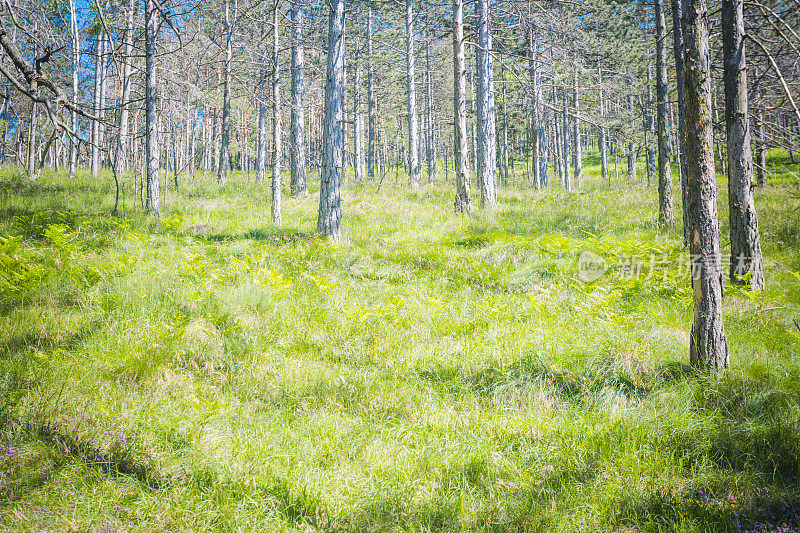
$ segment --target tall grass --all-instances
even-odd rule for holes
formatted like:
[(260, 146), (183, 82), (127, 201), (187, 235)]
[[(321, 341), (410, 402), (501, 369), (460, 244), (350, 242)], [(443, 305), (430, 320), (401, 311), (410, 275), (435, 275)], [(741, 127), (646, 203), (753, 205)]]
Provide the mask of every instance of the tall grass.
[[(528, 191), (518, 166), (515, 186), (501, 191), (499, 211), (468, 218), (452, 214), (452, 189), (444, 183), (413, 194), (387, 186), (347, 184), (343, 200), (345, 244), (333, 245), (314, 236), (317, 196), (285, 199), (282, 229), (268, 223), (269, 191), (234, 173), (224, 191), (202, 175), (168, 192), (160, 221), (149, 221), (134, 204), (128, 179), (119, 216), (110, 216), (114, 193), (107, 180), (49, 174), (32, 183), (4, 175), (0, 198), (0, 525), (11, 530), (149, 531), (202, 530), (436, 531), (726, 531), (799, 526), (800, 388), (800, 273), (797, 168), (775, 151), (769, 186), (757, 192), (768, 287), (761, 294), (727, 286), (724, 312), (734, 367), (718, 381), (693, 371), (687, 364), (691, 301), (679, 227), (658, 228), (656, 190), (637, 183), (599, 184), (597, 158), (587, 157), (583, 189), (567, 195), (556, 183), (543, 193)], [(611, 268), (598, 281), (580, 281), (577, 258), (585, 250), (604, 258)], [(728, 210), (720, 203), (724, 236)]]

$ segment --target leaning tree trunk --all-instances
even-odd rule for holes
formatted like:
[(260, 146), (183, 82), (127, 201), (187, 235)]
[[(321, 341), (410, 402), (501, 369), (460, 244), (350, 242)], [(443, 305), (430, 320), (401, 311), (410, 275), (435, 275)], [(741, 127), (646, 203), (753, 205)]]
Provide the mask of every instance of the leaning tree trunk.
[(693, 366), (713, 370), (721, 369), (730, 365), (722, 315), (723, 277), (720, 261), (720, 247), (711, 108), (711, 75), (709, 65), (710, 49), (708, 31), (708, 14), (705, 0), (685, 0), (682, 25), (685, 42), (685, 69), (684, 74), (685, 90), (687, 169), (691, 269), (694, 300), (694, 318), (690, 342), (690, 359)]
[(344, 0), (330, 0), (328, 40), (327, 73), (325, 91), (325, 117), (323, 127), (323, 162), (320, 183), (320, 199), (317, 226), (317, 232), (337, 242), (341, 240), (341, 209), (340, 190), (343, 160), (343, 153), (341, 123), (343, 119), (344, 65), (345, 50), (344, 41)]
[(686, 158), (686, 115), (685, 108), (684, 75), (685, 69), (683, 52), (684, 48), (682, 22), (683, 0), (672, 0), (673, 32), (673, 40), (676, 76), (677, 101), (678, 109), (677, 125), (678, 133), (679, 167), (682, 202), (684, 243), (686, 247), (689, 243), (688, 188)]
[(304, 195), (308, 194), (306, 170), (305, 117), (303, 105), (304, 93), (304, 48), (302, 37), (303, 5), (301, 0), (292, 0), (291, 30), (292, 48), (291, 95), (292, 100), (291, 117), (291, 136), (290, 140), (291, 148), (291, 191), (293, 195)]
[(279, 29), (278, 25), (279, 7), (279, 2), (275, 3), (273, 10), (273, 84), (272, 88), (273, 120), (273, 147), (272, 170), (272, 199), (271, 208), (272, 220), (275, 225), (280, 225), (282, 221), (281, 210), (281, 173), (282, 151), (282, 125), (279, 60)]
[(667, 75), (666, 23), (664, 12), (664, 0), (655, 0), (656, 36), (656, 92), (658, 152), (658, 183), (659, 205), (659, 220), (662, 225), (671, 226), (674, 221), (674, 215), (672, 195), (671, 169), (669, 158), (669, 138), (667, 127), (668, 86)]
[(758, 222), (754, 205), (753, 182), (753, 167), (749, 118), (745, 49), (744, 42), (743, 0), (722, 0), (722, 27), (724, 66), (725, 106), (728, 161), (728, 190), (731, 243), (730, 279), (733, 284), (748, 284), (755, 289), (763, 289), (764, 281)]
[(494, 210), (497, 204), (496, 151), (496, 128), (493, 73), (491, 53), (492, 47), (492, 40), (490, 26), (490, 9), (489, 0), (476, 0), (477, 38), (476, 62), (477, 86), (476, 92), (477, 110), (477, 165), (478, 181), (481, 185), (482, 201), (485, 209)]
[(224, 66), (223, 107), (222, 111), (221, 140), (218, 159), (217, 178), (218, 184), (223, 187), (227, 184), (227, 176), (229, 164), (230, 112), (231, 98), (230, 91), (231, 87), (232, 47), (232, 26), (230, 18), (230, 0), (225, 0), (225, 10), (224, 29), (226, 36), (226, 56)]
[(409, 136), (408, 140), (409, 162), (409, 183), (411, 190), (418, 190), (419, 186), (419, 155), (418, 124), (416, 104), (415, 83), (415, 64), (414, 51), (413, 0), (406, 0), (406, 50), (408, 127)]
[(146, 171), (147, 175), (146, 184), (146, 208), (150, 215), (156, 218), (159, 214), (159, 164), (160, 149), (158, 137), (157, 101), (156, 86), (156, 41), (158, 9), (155, 4), (156, 0), (146, 0), (145, 5), (145, 108), (146, 128), (145, 132), (146, 154)]
[(467, 148), (466, 90), (466, 68), (463, 29), (463, 0), (453, 0), (453, 55), (454, 77), (454, 163), (456, 178), (456, 187), (455, 210), (462, 213), (470, 213), (470, 185)]

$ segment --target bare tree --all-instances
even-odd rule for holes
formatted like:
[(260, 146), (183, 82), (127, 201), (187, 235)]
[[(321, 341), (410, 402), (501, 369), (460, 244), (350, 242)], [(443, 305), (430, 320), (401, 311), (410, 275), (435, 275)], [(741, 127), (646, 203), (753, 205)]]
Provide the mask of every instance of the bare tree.
[(467, 148), (466, 91), (466, 67), (463, 28), (463, 0), (453, 0), (453, 55), (454, 77), (454, 144), (455, 152), (454, 156), (456, 180), (456, 189), (455, 210), (462, 213), (470, 213), (470, 185)]
[(293, 195), (307, 195), (305, 128), (304, 97), (304, 48), (302, 31), (303, 17), (303, 5), (302, 0), (292, 0), (291, 15), (292, 60), (291, 83), (291, 96), (292, 100), (290, 133), (291, 155), (291, 191)]
[(497, 202), (495, 105), (493, 73), (491, 52), (492, 48), (492, 40), (490, 26), (490, 11), (489, 0), (477, 0), (475, 4), (477, 24), (476, 30), (477, 34), (476, 64), (477, 82), (476, 98), (477, 104), (477, 151), (478, 179), (481, 186), (482, 200), (484, 207), (489, 210), (496, 209)]
[(409, 183), (411, 190), (419, 190), (419, 156), (418, 121), (416, 105), (415, 72), (414, 32), (413, 11), (413, 0), (406, 0), (406, 58), (408, 123)]

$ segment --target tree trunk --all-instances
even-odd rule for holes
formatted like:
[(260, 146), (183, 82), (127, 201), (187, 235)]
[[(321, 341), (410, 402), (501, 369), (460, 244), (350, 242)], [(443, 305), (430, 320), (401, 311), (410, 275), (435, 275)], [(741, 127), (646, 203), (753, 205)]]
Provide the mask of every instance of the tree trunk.
[(656, 92), (658, 151), (658, 183), (659, 205), (659, 220), (662, 225), (671, 226), (674, 222), (673, 196), (669, 155), (669, 135), (667, 129), (668, 84), (667, 73), (666, 23), (664, 11), (664, 0), (655, 0), (656, 36)]
[[(70, 8), (70, 21), (72, 48), (72, 101), (73, 105), (77, 105), (79, 86), (80, 48), (77, 23), (75, 0), (70, 0), (69, 4)], [(74, 177), (77, 169), (78, 151), (78, 145), (77, 140), (70, 136), (69, 153), (69, 173), (70, 177)], [(73, 110), (70, 114), (72, 131), (77, 133), (78, 127), (77, 113)], [(3, 157), (5, 152), (5, 141), (3, 144)], [(8, 118), (5, 113), (3, 118)], [(127, 58), (131, 57), (128, 53)]]
[[(759, 187), (764, 187), (766, 180), (766, 172), (767, 174), (766, 164), (767, 148), (768, 150), (765, 128), (764, 105), (765, 105), (764, 90), (757, 83), (755, 93), (758, 97), (757, 127), (758, 135), (756, 149), (756, 167), (757, 183)], [(758, 78), (758, 73), (756, 70), (756, 78)]]
[(483, 206), (490, 211), (495, 209), (497, 204), (496, 153), (496, 130), (493, 71), (491, 54), (492, 46), (492, 40), (490, 26), (490, 9), (489, 0), (476, 0), (477, 38), (476, 61), (477, 87), (476, 95), (477, 109), (477, 164), (478, 181), (481, 186), (481, 195)]
[[(610, 185), (611, 184), (608, 163), (608, 154), (606, 134), (604, 126), (598, 126), (598, 146), (601, 158), (601, 174), (602, 180)], [(605, 114), (605, 104), (602, 80), (602, 71), (600, 66), (598, 63), (598, 82), (599, 92), (598, 96), (600, 120), (601, 124)]]
[[(103, 68), (103, 53), (104, 41), (101, 34), (96, 37), (96, 51), (93, 96), (93, 114), (97, 117), (102, 117), (101, 103)], [(100, 136), (100, 121), (93, 121), (91, 129), (91, 172), (93, 177), (97, 177), (99, 172), (100, 152), (101, 141)]]
[(412, 191), (418, 190), (419, 186), (418, 120), (416, 106), (415, 83), (414, 33), (413, 16), (413, 0), (406, 0), (406, 58), (407, 80), (407, 94), (408, 128), (409, 136), (408, 141), (409, 163), (409, 184)]
[[(132, 0), (126, 8), (126, 23), (124, 37), (124, 54), (123, 58), (122, 89), (119, 120), (119, 133), (117, 146), (116, 165), (116, 170), (121, 173), (125, 173), (128, 169), (129, 165), (128, 147), (130, 97), (132, 80), (132, 64), (134, 20), (135, 14), (135, 2)], [(187, 114), (187, 132), (188, 130), (188, 116)]]
[(281, 225), (282, 220), (281, 211), (281, 174), (282, 152), (282, 125), (280, 79), (279, 50), (279, 28), (278, 24), (279, 10), (279, 2), (275, 3), (273, 10), (273, 84), (272, 89), (273, 111), (273, 149), (272, 172), (272, 198), (271, 211), (273, 223), (277, 226)]
[(466, 71), (463, 28), (463, 0), (453, 0), (453, 55), (454, 77), (454, 161), (456, 180), (456, 187), (455, 210), (462, 213), (470, 213), (471, 209), (470, 200), (470, 185), (467, 148), (466, 90)]
[(730, 280), (735, 284), (748, 284), (754, 289), (763, 289), (764, 281), (758, 222), (754, 203), (753, 184), (753, 167), (749, 118), (745, 49), (744, 42), (743, 0), (722, 0), (722, 27), (724, 66), (726, 131), (727, 138), (729, 219), (731, 236)]
[(325, 116), (323, 128), (323, 161), (320, 184), (320, 197), (317, 232), (337, 242), (341, 240), (341, 210), (340, 189), (343, 160), (342, 136), (340, 123), (343, 119), (344, 63), (345, 52), (344, 41), (344, 0), (331, 0), (330, 5), (328, 40), (327, 73), (325, 91)]
[(291, 149), (291, 191), (293, 195), (306, 195), (308, 191), (307, 187), (306, 162), (304, 96), (304, 47), (302, 39), (302, 23), (304, 14), (302, 0), (292, 0), (292, 12), (291, 16), (292, 30), (292, 56), (291, 89), (292, 102), (291, 115), (291, 137), (290, 141)]
[(146, 0), (145, 5), (145, 74), (146, 142), (146, 209), (152, 217), (159, 217), (159, 169), (160, 149), (158, 135), (158, 122), (156, 110), (157, 103), (156, 84), (156, 40), (158, 9), (155, 4), (156, 0)]
[(232, 26), (230, 14), (230, 0), (225, 0), (225, 7), (224, 30), (226, 37), (226, 54), (224, 66), (223, 107), (222, 112), (221, 139), (218, 159), (217, 178), (219, 186), (224, 187), (227, 183), (227, 176), (229, 164), (230, 113), (231, 97), (230, 92), (231, 88), (232, 46)]
[(582, 160), (580, 130), (580, 122), (577, 117), (580, 109), (580, 103), (577, 73), (577, 66), (573, 72), (573, 102), (575, 118), (573, 120), (573, 137), (574, 141), (573, 160), (574, 177), (576, 187), (580, 188), (582, 179)]
[(362, 99), (361, 63), (360, 43), (357, 38), (355, 45), (356, 50), (355, 65), (353, 97), (354, 147), (354, 175), (357, 183), (363, 183), (365, 172), (364, 135), (363, 104)]
[(376, 139), (375, 106), (374, 75), (372, 37), (372, 9), (369, 9), (368, 14), (367, 28), (368, 76), (368, 146), (367, 157), (368, 175), (370, 180), (375, 180), (376, 162)]
[(267, 80), (268, 70), (266, 45), (261, 51), (260, 63), (261, 63), (259, 87), (258, 88), (258, 123), (257, 142), (256, 165), (256, 179), (257, 183), (262, 184), (266, 177), (267, 155), (268, 122), (267, 113)]
[(685, 67), (684, 76), (685, 90), (687, 169), (691, 269), (694, 300), (694, 318), (690, 342), (690, 361), (693, 366), (711, 370), (719, 370), (730, 365), (722, 314), (723, 278), (720, 260), (720, 246), (712, 130), (710, 54), (708, 30), (708, 14), (705, 0), (685, 0), (682, 25), (685, 42)]
[(563, 91), (563, 111), (562, 124), (563, 128), (562, 132), (563, 154), (563, 175), (564, 181), (563, 183), (566, 191), (569, 192), (572, 190), (572, 185), (569, 160), (570, 156), (570, 135), (568, 107), (569, 99), (569, 91), (565, 85)]
[(686, 158), (686, 125), (684, 71), (685, 71), (683, 34), (682, 23), (683, 0), (672, 0), (673, 34), (673, 41), (676, 76), (676, 82), (678, 113), (677, 120), (678, 137), (679, 169), (681, 188), (683, 223), (684, 245), (688, 247), (689, 241), (688, 190)]
[(427, 120), (427, 141), (426, 145), (427, 149), (427, 170), (429, 183), (433, 185), (437, 172), (437, 140), (435, 124), (435, 117), (432, 90), (433, 92), (433, 86), (431, 78), (431, 38), (428, 34), (426, 50), (426, 98)]

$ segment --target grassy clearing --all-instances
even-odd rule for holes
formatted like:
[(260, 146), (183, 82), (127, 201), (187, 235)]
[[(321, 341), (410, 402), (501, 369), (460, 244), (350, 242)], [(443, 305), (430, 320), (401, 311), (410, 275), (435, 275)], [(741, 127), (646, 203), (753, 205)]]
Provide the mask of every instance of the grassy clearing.
[[(61, 175), (46, 175), (37, 182), (5, 181), (0, 187), (0, 527), (16, 530), (137, 531), (213, 530), (458, 531), (723, 531), (755, 529), (757, 522), (800, 527), (800, 327), (800, 265), (797, 167), (776, 151), (771, 184), (757, 194), (768, 287), (762, 294), (727, 287), (725, 320), (735, 366), (723, 379), (710, 380), (687, 367), (691, 301), (679, 231), (656, 228), (655, 188), (597, 185), (597, 158), (586, 158), (584, 188), (567, 195), (556, 185), (542, 193), (504, 189), (497, 214), (463, 218), (451, 213), (452, 191), (444, 185), (413, 194), (388, 188), (348, 186), (343, 200), (345, 244), (336, 247), (314, 236), (317, 196), (285, 200), (283, 229), (268, 223), (269, 191), (234, 173), (224, 192), (200, 176), (177, 193), (170, 189), (162, 220), (153, 223), (124, 203), (120, 217), (109, 216), (114, 191), (82, 174), (74, 182)], [(577, 257), (585, 249), (606, 258), (613, 268), (591, 284), (578, 280)], [(728, 211), (720, 205), (724, 235)]]

